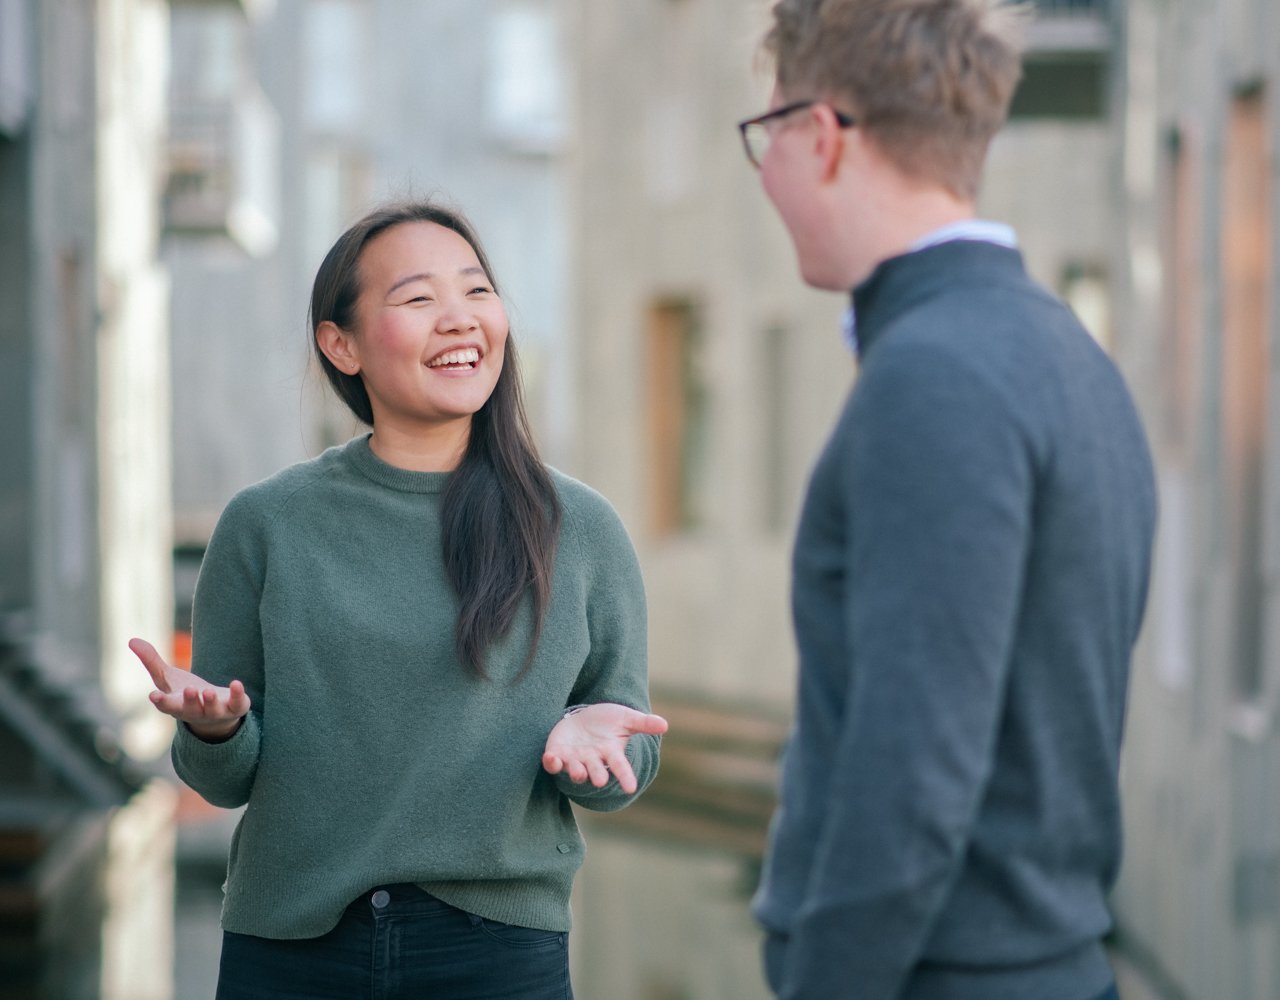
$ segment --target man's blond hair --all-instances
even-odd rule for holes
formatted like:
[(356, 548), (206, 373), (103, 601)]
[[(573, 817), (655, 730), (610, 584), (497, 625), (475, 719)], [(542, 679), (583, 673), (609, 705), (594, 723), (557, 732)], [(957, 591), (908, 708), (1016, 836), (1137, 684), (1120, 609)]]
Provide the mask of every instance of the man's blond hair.
[(764, 40), (765, 51), (773, 57), (778, 87), (787, 100), (818, 98), (851, 115), (892, 163), (907, 176), (938, 184), (960, 197), (976, 199), (987, 148), (1006, 118), (1011, 97), (1021, 75), (1021, 40), (1025, 8), (999, 0), (780, 0), (773, 6), (773, 24)]

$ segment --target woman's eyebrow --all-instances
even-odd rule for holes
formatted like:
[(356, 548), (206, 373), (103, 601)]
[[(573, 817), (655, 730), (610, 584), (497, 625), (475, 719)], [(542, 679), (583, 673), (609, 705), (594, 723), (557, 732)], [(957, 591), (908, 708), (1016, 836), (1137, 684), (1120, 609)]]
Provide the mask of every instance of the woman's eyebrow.
[[(436, 276), (429, 272), (423, 272), (402, 277), (393, 283), (385, 293), (389, 295), (404, 285), (421, 280), (429, 281)], [(458, 273), (462, 276), (477, 275), (486, 276), (484, 269), (478, 265), (461, 269)]]
[(393, 283), (387, 290), (386, 294), (389, 295), (401, 287), (414, 282), (422, 280), (431, 280), (434, 276), (433, 274), (426, 272), (403, 276)]

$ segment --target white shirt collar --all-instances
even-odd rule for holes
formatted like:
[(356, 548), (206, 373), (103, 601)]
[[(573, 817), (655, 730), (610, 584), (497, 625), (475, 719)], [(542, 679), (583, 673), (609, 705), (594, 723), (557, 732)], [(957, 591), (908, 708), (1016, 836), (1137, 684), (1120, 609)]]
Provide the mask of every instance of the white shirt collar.
[[(927, 233), (909, 246), (907, 253), (912, 253), (948, 242), (964, 240), (985, 242), (1014, 249), (1018, 246), (1016, 234), (1012, 227), (1006, 224), (982, 219), (968, 219), (946, 225)], [(841, 317), (841, 339), (856, 358), (858, 352), (856, 314), (852, 301)]]
[(1013, 228), (1007, 224), (981, 219), (967, 219), (940, 227), (924, 235), (911, 245), (908, 252), (913, 252), (948, 242), (960, 240), (981, 241), (1016, 249), (1018, 244)]

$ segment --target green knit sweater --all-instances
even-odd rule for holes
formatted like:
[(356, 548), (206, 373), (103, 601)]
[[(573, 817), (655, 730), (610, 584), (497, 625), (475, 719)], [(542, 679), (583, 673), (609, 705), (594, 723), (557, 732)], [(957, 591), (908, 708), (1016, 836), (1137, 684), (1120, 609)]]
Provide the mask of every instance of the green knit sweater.
[[(617, 810), (632, 800), (613, 779), (603, 789), (545, 773), (540, 760), (547, 736), (568, 706), (612, 701), (648, 711), (645, 598), (635, 555), (619, 517), (599, 494), (564, 475), (552, 474), (565, 512), (548, 611), (532, 667), (517, 681), (532, 629), (529, 602), (509, 635), (489, 650), (486, 681), (465, 671), (455, 651), (456, 598), (443, 572), (439, 502), (448, 473), (413, 473), (384, 464), (360, 437), (238, 493), (224, 512), (209, 543), (195, 595), (193, 670), (219, 685), (240, 678), (253, 702), (247, 720), (228, 742), (207, 744), (179, 725), (172, 752), (177, 774), (208, 801), (228, 808), (248, 803), (232, 840), (222, 917), (224, 930), (272, 938), (308, 938), (328, 932), (353, 898), (379, 884), (414, 882), (455, 907), (491, 919), (545, 930), (568, 931), (570, 885), (585, 851), (569, 801), (594, 810)], [(636, 735), (626, 750), (642, 791), (658, 771), (659, 739)]]

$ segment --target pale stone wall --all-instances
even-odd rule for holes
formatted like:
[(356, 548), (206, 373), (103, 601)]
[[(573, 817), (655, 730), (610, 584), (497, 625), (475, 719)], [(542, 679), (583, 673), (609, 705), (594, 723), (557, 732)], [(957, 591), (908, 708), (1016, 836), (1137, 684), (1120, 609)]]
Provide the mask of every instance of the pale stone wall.
[[(788, 547), (805, 473), (853, 376), (853, 361), (838, 339), (838, 320), (845, 299), (806, 290), (798, 279), (790, 244), (742, 151), (734, 123), (767, 107), (769, 81), (751, 70), (761, 20), (752, 5), (704, 2), (645, 5), (578, 5), (578, 142), (574, 166), (575, 275), (579, 366), (578, 472), (617, 504), (639, 548), (651, 603), (651, 670), (655, 684), (724, 695), (772, 700), (789, 699), (794, 668), (786, 590)], [(705, 348), (699, 368), (707, 390), (707, 444), (702, 472), (704, 517), (698, 526), (666, 538), (653, 536), (648, 500), (645, 332), (650, 305), (674, 296), (699, 307)], [(763, 497), (775, 489), (785, 498), (780, 518), (769, 524)], [(765, 445), (772, 438), (780, 442), (783, 466), (769, 467)], [(769, 426), (772, 397), (787, 401), (779, 426)], [(780, 328), (778, 354), (769, 351), (771, 328)]]
[[(29, 174), (15, 193), (27, 200), (30, 243), (23, 248), (31, 283), (17, 292), (29, 298), (30, 325), (17, 333), (31, 344), (24, 371), (32, 386), (28, 403), (9, 430), (32, 440), (31, 502), (21, 536), (30, 549), (28, 604), (13, 621), (17, 638), (29, 640), (38, 665), (88, 705), (104, 703), (124, 722), (124, 744), (137, 758), (152, 759), (165, 750), (169, 729), (146, 702), (147, 680), (124, 646), (129, 635), (165, 636), (170, 616), (166, 278), (157, 260), (158, 214), (167, 62), (167, 4), (159, 0), (106, 0), (96, 4), (56, 1), (30, 5), (29, 56), (38, 82), (21, 138), (30, 148)], [(155, 784), (104, 825), (109, 841), (100, 877), (109, 918), (102, 935), (101, 996), (164, 1000), (172, 996), (170, 969), (172, 927), (172, 803), (168, 790)]]
[[(101, 680), (108, 704), (125, 722), (123, 741), (126, 751), (142, 761), (165, 755), (173, 726), (153, 709), (145, 695), (152, 685), (125, 644), (134, 634), (161, 640), (168, 634), (172, 608), (168, 347), (168, 278), (159, 260), (160, 196), (163, 185), (167, 63), (168, 4), (162, 0), (104, 0), (96, 6), (97, 140), (94, 152), (97, 314), (96, 334), (97, 518)], [(174, 792), (155, 781), (112, 818), (104, 878), (107, 913), (103, 929), (102, 1000), (168, 1000), (172, 997)]]
[[(1150, 610), (1134, 678), (1124, 766), (1128, 849), (1116, 900), (1121, 929), (1142, 945), (1187, 997), (1243, 1000), (1280, 995), (1280, 763), (1280, 735), (1276, 728), (1279, 607), (1276, 588), (1280, 409), (1275, 372), (1280, 340), (1280, 302), (1273, 291), (1261, 338), (1271, 354), (1262, 379), (1267, 410), (1259, 425), (1262, 492), (1260, 552), (1261, 677), (1258, 693), (1242, 697), (1237, 675), (1240, 551), (1233, 547), (1232, 489), (1224, 433), (1236, 391), (1225, 384), (1228, 349), (1225, 331), (1233, 284), (1229, 209), (1231, 117), (1238, 95), (1260, 89), (1268, 151), (1262, 168), (1270, 178), (1271, 202), (1253, 201), (1272, 246), (1267, 287), (1280, 288), (1280, 58), (1276, 43), (1280, 14), (1269, 0), (1157, 3), (1128, 3), (1113, 208), (1123, 228), (1115, 257), (1126, 276), (1117, 315), (1134, 337), (1125, 360), (1147, 415), (1160, 472), (1162, 514)], [(1188, 323), (1193, 334), (1188, 348), (1178, 347), (1179, 328)], [(1186, 367), (1181, 386), (1176, 365), (1181, 352)], [(1175, 139), (1184, 175), (1175, 175)]]

